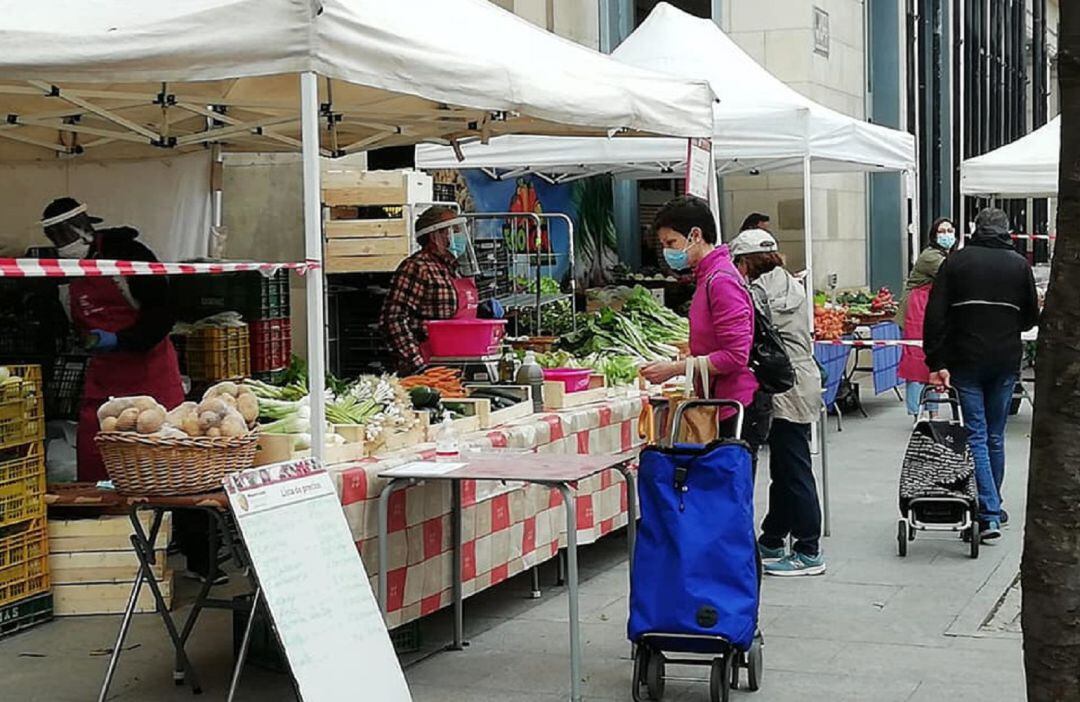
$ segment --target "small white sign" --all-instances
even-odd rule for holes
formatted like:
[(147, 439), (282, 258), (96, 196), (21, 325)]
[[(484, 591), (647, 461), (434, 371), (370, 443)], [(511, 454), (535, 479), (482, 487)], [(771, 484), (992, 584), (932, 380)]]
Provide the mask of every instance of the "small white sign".
[(710, 166), (712, 145), (710, 139), (690, 138), (688, 144), (685, 189), (686, 194), (698, 197), (707, 200), (709, 196), (709, 179), (712, 175)]
[(434, 477), (444, 475), (465, 466), (465, 463), (451, 463), (420, 461), (405, 464), (388, 470), (379, 474), (385, 477), (425, 477), (429, 476)]

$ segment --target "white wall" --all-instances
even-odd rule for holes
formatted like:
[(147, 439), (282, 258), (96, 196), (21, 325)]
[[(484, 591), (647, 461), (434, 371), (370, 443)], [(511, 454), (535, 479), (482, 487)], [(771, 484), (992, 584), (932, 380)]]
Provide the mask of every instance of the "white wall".
[[(749, 54), (780, 79), (816, 102), (861, 119), (865, 117), (865, 76), (864, 5), (862, 0), (723, 0), (722, 28)], [(840, 286), (859, 286), (867, 283), (867, 215), (865, 175), (813, 176), (815, 286), (823, 286), (829, 273), (838, 273)], [(781, 213), (793, 212), (802, 206), (803, 194), (801, 176), (725, 177), (724, 230), (733, 233), (748, 213), (756, 211), (769, 213), (783, 251), (794, 268), (804, 266), (803, 239), (804, 231), (800, 216), (781, 217)], [(828, 11), (830, 23), (829, 57), (814, 52), (813, 7)]]

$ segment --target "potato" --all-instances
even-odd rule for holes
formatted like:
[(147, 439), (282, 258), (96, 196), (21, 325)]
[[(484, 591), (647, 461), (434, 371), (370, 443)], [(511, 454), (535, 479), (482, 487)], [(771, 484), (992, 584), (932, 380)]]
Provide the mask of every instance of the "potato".
[(197, 410), (200, 416), (200, 421), (202, 421), (202, 416), (207, 413), (211, 413), (217, 416), (218, 420), (213, 421), (215, 424), (224, 416), (229, 408), (222, 399), (215, 397), (206, 399), (199, 403)]
[(232, 395), (222, 394), (217, 399), (221, 400), (224, 404), (230, 408), (235, 408), (237, 405), (237, 398)]
[(209, 437), (216, 438), (221, 436), (221, 429), (217, 427), (212, 427), (206, 431), (206, 435)]
[(166, 423), (175, 427), (182, 427), (184, 421), (188, 415), (195, 415), (196, 421), (198, 416), (195, 412), (197, 405), (195, 402), (184, 402), (179, 405), (167, 413), (166, 418)]
[(198, 417), (193, 411), (184, 417), (179, 428), (183, 430), (187, 435), (193, 437), (202, 435), (202, 432)]
[(129, 407), (121, 412), (117, 420), (116, 431), (136, 431), (137, 423), (140, 412), (136, 407)]
[(237, 437), (245, 435), (248, 430), (246, 422), (242, 416), (237, 411), (231, 411), (225, 417), (220, 424), (221, 435), (228, 437)]
[(253, 426), (258, 419), (259, 411), (258, 399), (253, 393), (243, 393), (238, 396), (237, 403), (237, 409), (245, 421), (249, 426)]
[(133, 407), (139, 408), (140, 412), (151, 409), (160, 408), (160, 404), (153, 398), (148, 396), (140, 396), (131, 398)]
[(97, 415), (100, 423), (106, 417), (118, 417), (122, 411), (131, 406), (131, 401), (127, 398), (112, 398), (100, 406)]
[(237, 384), (231, 381), (222, 381), (208, 388), (203, 397), (204, 400), (217, 397), (229, 396), (234, 397), (238, 394), (239, 389)]
[(220, 416), (212, 412), (202, 412), (198, 418), (198, 424), (200, 428), (204, 433), (213, 427), (217, 427), (220, 423)]
[(111, 432), (116, 431), (116, 427), (118, 421), (116, 417), (108, 416), (101, 420), (101, 431), (106, 432)]
[(165, 423), (166, 416), (163, 410), (158, 407), (154, 407), (140, 412), (137, 419), (136, 430), (142, 434), (151, 434), (160, 431)]

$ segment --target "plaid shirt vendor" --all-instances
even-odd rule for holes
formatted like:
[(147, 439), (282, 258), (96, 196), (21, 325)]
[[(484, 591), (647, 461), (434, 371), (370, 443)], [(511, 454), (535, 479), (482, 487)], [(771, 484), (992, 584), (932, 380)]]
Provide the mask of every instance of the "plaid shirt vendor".
[(469, 244), (465, 229), (465, 219), (457, 216), (453, 210), (443, 207), (433, 207), (424, 211), (416, 221), (416, 237), (422, 249), (403, 261), (396, 271), (380, 317), (380, 326), (386, 335), (393, 355), (397, 372), (402, 375), (412, 374), (426, 366), (431, 356), (425, 348), (426, 332), (424, 326), (425, 320), (439, 320), (476, 318), (479, 301), (477, 287), (473, 279), (462, 275), (458, 261), (467, 251)]

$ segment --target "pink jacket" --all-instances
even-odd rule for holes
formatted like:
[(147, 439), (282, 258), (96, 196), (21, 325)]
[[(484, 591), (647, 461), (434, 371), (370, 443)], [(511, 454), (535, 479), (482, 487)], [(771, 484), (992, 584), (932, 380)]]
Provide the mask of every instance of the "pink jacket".
[[(927, 284), (909, 291), (902, 338), (908, 340), (922, 340), (924, 318), (931, 291), (933, 285)], [(929, 371), (923, 349), (915, 346), (902, 346), (901, 359), (898, 371), (899, 376), (904, 380), (925, 383), (929, 382)]]
[(689, 312), (690, 334), (690, 353), (694, 356), (707, 356), (717, 373), (713, 376), (712, 397), (735, 400), (747, 405), (751, 403), (758, 384), (748, 365), (754, 331), (753, 308), (749, 291), (743, 284), (741, 275), (734, 266), (727, 246), (719, 246), (699, 263), (695, 271), (697, 285)]

